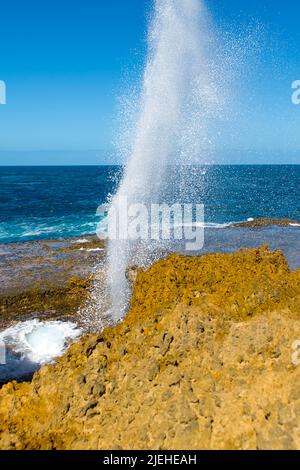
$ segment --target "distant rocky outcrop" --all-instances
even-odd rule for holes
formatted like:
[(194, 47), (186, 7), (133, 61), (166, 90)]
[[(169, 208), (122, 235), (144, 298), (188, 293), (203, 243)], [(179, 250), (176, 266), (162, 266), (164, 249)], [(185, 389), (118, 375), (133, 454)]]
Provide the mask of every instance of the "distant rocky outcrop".
[(296, 220), (292, 219), (287, 219), (283, 218), (279, 219), (273, 218), (255, 218), (257, 219), (252, 219), (247, 221), (230, 224), (230, 227), (245, 228), (259, 228), (275, 226), (279, 227), (298, 226), (300, 227), (300, 222)]
[(70, 347), (66, 354), (57, 361), (57, 365), (47, 365), (35, 374), (32, 383), (9, 383), (0, 390), (0, 448), (5, 449), (295, 449), (300, 449), (300, 370), (292, 360), (292, 343), (300, 337), (300, 271), (291, 272), (281, 252), (272, 252), (265, 247), (232, 254), (207, 255), (199, 258), (173, 255), (156, 263), (147, 272), (139, 271), (136, 276), (131, 310), (123, 321), (115, 327), (107, 328), (100, 334), (89, 335)]

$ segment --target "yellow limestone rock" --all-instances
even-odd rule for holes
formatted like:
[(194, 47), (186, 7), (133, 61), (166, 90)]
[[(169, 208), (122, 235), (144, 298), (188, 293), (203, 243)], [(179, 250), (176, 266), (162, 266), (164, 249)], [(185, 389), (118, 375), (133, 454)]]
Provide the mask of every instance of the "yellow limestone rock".
[(281, 252), (271, 252), (264, 246), (257, 249), (245, 250), (235, 254), (217, 254), (200, 257), (186, 257), (175, 254), (154, 264), (147, 272), (140, 271), (137, 275), (132, 300), (132, 308), (122, 323), (99, 334), (89, 335), (70, 347), (64, 356), (57, 360), (57, 364), (44, 366), (35, 375), (31, 383), (19, 384), (13, 382), (0, 389), (0, 448), (5, 449), (300, 449), (300, 368), (292, 364), (292, 343), (300, 337), (300, 271), (291, 272)]

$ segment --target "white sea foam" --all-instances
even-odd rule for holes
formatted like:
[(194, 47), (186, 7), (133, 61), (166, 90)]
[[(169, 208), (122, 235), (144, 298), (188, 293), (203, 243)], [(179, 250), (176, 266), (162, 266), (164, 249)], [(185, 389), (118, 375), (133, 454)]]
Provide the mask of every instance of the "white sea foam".
[(183, 227), (187, 227), (196, 228), (196, 227), (205, 228), (222, 229), (228, 227), (232, 224), (231, 222), (225, 223), (204, 222), (194, 222), (191, 224), (186, 224), (188, 223), (183, 224)]
[(56, 227), (52, 226), (48, 226), (44, 227), (42, 226), (38, 226), (34, 229), (30, 229), (26, 228), (25, 230), (20, 236), (24, 238), (27, 237), (37, 236), (45, 234), (49, 234), (54, 232), (58, 229)]
[[(22, 361), (28, 361), (35, 364), (43, 364), (51, 361), (56, 357), (60, 356), (65, 350), (68, 343), (77, 338), (81, 334), (81, 330), (73, 323), (69, 322), (53, 321), (40, 321), (35, 319), (23, 322), (20, 322), (1, 332), (0, 333), (0, 343), (4, 343), (6, 347), (12, 354), (17, 356)], [(9, 368), (9, 363), (4, 366), (0, 366), (0, 372), (2, 368)]]
[(79, 250), (79, 251), (94, 252), (104, 251), (104, 249), (102, 248), (87, 248), (81, 247)]

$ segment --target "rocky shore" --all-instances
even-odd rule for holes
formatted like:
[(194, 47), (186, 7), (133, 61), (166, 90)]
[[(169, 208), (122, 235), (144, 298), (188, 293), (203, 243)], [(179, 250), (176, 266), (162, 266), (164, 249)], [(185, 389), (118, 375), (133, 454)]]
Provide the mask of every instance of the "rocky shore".
[[(33, 317), (49, 319), (72, 317), (87, 300), (96, 269), (98, 278), (101, 274), (101, 264), (105, 264), (106, 251), (104, 242), (92, 235), (84, 236), (64, 239), (5, 244), (1, 244), (0, 259), (0, 329), (8, 326), (11, 322)], [(300, 222), (290, 219), (259, 218), (245, 222), (232, 224), (220, 231), (216, 230), (211, 238), (207, 229), (205, 246), (207, 252), (234, 252), (241, 246), (248, 246), (271, 242), (278, 239), (277, 245), (285, 248), (285, 253), (290, 263), (300, 267), (298, 239), (298, 233)], [(287, 232), (288, 228), (296, 230), (296, 235), (289, 237)], [(285, 232), (271, 232), (275, 228), (282, 228)], [(105, 278), (105, 269), (103, 269), (103, 278)], [(216, 234), (221, 234), (216, 239)]]
[(96, 265), (99, 277), (101, 261), (105, 258), (104, 243), (94, 236), (86, 236), (61, 240), (49, 240), (11, 244), (2, 244), (0, 260), (0, 328), (7, 326), (13, 321), (35, 317), (47, 319), (56, 319), (74, 316), (79, 308), (87, 299), (93, 278)]
[(71, 346), (55, 365), (44, 366), (35, 374), (31, 383), (11, 383), (4, 385), (0, 391), (0, 449), (300, 449), (300, 369), (292, 359), (294, 341), (300, 339), (300, 271), (291, 271), (282, 253), (263, 246), (256, 249), (244, 250), (234, 254), (213, 254), (200, 257), (187, 257), (174, 254), (156, 263), (148, 270), (137, 272), (130, 311), (122, 322), (114, 327), (107, 328), (101, 333), (87, 336)]
[(262, 218), (258, 218), (256, 219), (252, 219), (245, 222), (234, 223), (230, 225), (232, 226), (230, 227), (243, 228), (248, 228), (252, 229), (259, 228), (274, 226), (280, 227), (299, 226), (300, 226), (300, 222), (296, 220), (292, 219), (286, 219)]

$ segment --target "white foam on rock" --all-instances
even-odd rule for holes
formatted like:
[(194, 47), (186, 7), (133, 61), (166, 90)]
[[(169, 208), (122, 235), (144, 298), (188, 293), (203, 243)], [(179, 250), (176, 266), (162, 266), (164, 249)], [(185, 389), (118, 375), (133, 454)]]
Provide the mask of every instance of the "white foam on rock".
[(69, 343), (73, 341), (80, 336), (81, 332), (77, 325), (71, 322), (53, 321), (40, 321), (35, 319), (23, 322), (20, 322), (1, 332), (0, 333), (0, 344), (5, 345), (6, 351), (6, 364), (0, 365), (0, 379), (4, 380), (9, 379), (17, 378), (28, 373), (30, 373), (37, 369), (39, 365), (51, 362), (57, 357), (63, 354)]
[(85, 238), (82, 238), (78, 239), (74, 241), (70, 242), (73, 244), (88, 243), (89, 240)]
[(94, 252), (104, 251), (104, 249), (102, 248), (85, 248), (81, 247), (79, 251)]

